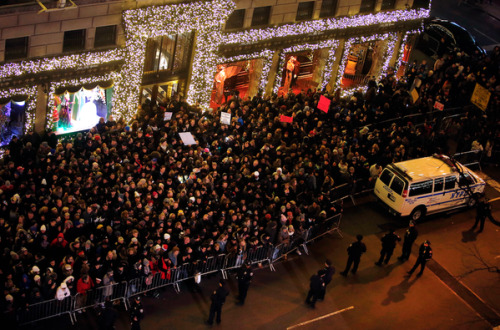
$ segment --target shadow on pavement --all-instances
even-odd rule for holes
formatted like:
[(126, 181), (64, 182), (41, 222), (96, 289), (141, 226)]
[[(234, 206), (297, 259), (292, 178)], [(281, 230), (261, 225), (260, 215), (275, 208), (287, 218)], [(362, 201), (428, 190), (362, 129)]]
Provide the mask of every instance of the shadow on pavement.
[(463, 231), (462, 234), (462, 239), (461, 241), (465, 243), (467, 242), (476, 241), (478, 233), (473, 230), (469, 229), (470, 230)]
[(389, 289), (387, 297), (382, 301), (381, 305), (386, 306), (390, 304), (392, 301), (392, 303), (396, 303), (401, 301), (405, 299), (410, 287), (415, 283), (418, 278), (419, 277), (415, 277), (409, 278), (410, 277), (405, 277), (400, 283), (394, 286), (393, 286)]

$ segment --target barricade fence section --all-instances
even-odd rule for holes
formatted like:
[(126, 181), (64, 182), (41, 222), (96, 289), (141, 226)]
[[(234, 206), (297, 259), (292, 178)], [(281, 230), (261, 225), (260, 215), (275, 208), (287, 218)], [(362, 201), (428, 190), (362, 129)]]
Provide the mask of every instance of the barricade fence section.
[(70, 317), (72, 324), (74, 324), (73, 310), (74, 306), (74, 301), (76, 297), (71, 296), (61, 300), (54, 299), (45, 301), (38, 303), (32, 304), (18, 311), (18, 321), (20, 325), (26, 325), (30, 323), (68, 314)]
[(78, 293), (61, 301), (54, 299), (31, 305), (18, 312), (18, 322), (22, 325), (68, 314), (73, 324), (77, 319), (76, 314), (88, 308), (103, 307), (106, 301), (117, 302), (122, 302), (125, 308), (128, 309), (128, 299), (134, 296), (146, 294), (160, 289), (171, 284), (176, 291), (180, 293), (179, 282), (221, 271), (223, 277), (227, 279), (227, 272), (238, 268), (245, 262), (261, 265), (267, 263), (272, 271), (275, 270), (273, 263), (295, 251), (308, 253), (307, 245), (319, 237), (336, 230), (340, 234), (340, 222), (342, 215), (338, 214), (317, 223), (302, 232), (296, 232), (286, 241), (277, 245), (264, 245), (250, 246), (245, 252), (218, 255), (209, 257), (205, 260), (187, 263), (169, 269), (164, 272), (160, 271), (132, 279), (127, 282), (114, 283), (89, 290), (85, 294)]
[(103, 306), (106, 301), (114, 302), (118, 300), (122, 300), (127, 308), (127, 306), (125, 303), (125, 299), (127, 295), (128, 287), (128, 283), (124, 281), (119, 283), (114, 283), (89, 290), (84, 294), (78, 293), (75, 296), (74, 304), (73, 308), (73, 312), (77, 312), (90, 307), (96, 307), (100, 305)]

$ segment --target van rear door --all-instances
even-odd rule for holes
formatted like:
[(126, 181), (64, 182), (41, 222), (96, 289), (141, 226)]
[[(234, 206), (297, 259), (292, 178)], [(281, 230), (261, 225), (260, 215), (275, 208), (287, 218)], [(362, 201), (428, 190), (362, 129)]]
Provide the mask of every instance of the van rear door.
[(379, 199), (392, 209), (399, 213), (401, 212), (401, 209), (404, 202), (404, 198), (402, 197), (404, 193), (406, 185), (405, 180), (397, 174), (386, 168), (383, 171), (380, 176), (377, 180), (375, 187), (375, 193)]

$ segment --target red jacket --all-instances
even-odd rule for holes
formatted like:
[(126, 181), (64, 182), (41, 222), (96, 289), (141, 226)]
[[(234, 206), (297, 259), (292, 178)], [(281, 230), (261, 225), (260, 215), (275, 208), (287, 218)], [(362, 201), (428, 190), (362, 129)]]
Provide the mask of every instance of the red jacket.
[(89, 281), (86, 283), (84, 282), (82, 278), (80, 278), (77, 282), (77, 292), (81, 294), (85, 294), (86, 292), (94, 287), (94, 284), (92, 278), (88, 277)]

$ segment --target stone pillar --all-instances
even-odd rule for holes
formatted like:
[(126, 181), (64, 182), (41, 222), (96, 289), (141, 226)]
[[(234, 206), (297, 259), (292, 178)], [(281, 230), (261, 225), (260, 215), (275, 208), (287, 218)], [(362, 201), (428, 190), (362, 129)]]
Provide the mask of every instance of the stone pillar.
[(403, 32), (399, 32), (398, 35), (397, 40), (394, 47), (393, 53), (388, 56), (391, 56), (391, 59), (388, 66), (394, 68), (397, 60), (398, 61), (399, 50), (400, 50), (403, 39), (405, 33)]
[(257, 95), (260, 82), (260, 80), (262, 73), (263, 63), (263, 59), (254, 59), (256, 60), (251, 60), (251, 63), (249, 71), (249, 85), (247, 93), (247, 96), (251, 98)]
[(345, 43), (345, 39), (339, 39), (339, 44), (335, 52), (335, 60), (333, 64), (332, 69), (330, 80), (326, 87), (327, 91), (330, 93), (335, 91), (335, 84), (337, 80), (338, 70), (339, 72), (339, 66), (344, 52)]
[(46, 127), (47, 111), (51, 111), (47, 109), (48, 99), (48, 89), (43, 84), (37, 85), (37, 89), (36, 106), (34, 126), (33, 128), (37, 133), (42, 134)]
[(281, 51), (276, 51), (273, 56), (272, 63), (271, 67), (269, 71), (269, 77), (268, 82), (265, 89), (265, 94), (268, 95), (272, 94), (273, 92), (274, 85), (276, 80), (276, 76), (281, 73), (277, 72), (279, 66), (279, 62), (280, 56)]
[(311, 80), (310, 87), (316, 89), (321, 87), (323, 76), (323, 70), (326, 70), (325, 66), (327, 61), (329, 50), (327, 47), (322, 49), (318, 49), (313, 51), (314, 55), (313, 60), (313, 71)]

